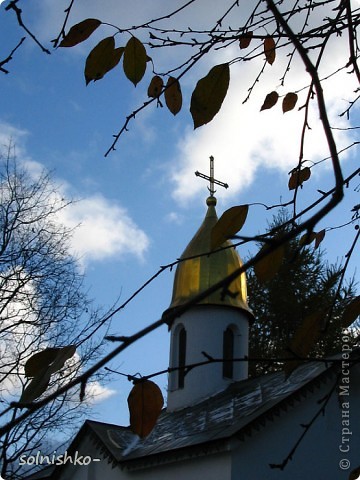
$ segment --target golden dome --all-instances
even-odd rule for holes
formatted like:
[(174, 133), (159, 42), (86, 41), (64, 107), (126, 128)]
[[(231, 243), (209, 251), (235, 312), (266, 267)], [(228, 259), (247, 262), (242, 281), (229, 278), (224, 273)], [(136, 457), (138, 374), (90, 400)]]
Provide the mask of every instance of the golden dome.
[[(181, 259), (187, 259), (180, 262), (177, 266), (174, 282), (172, 300), (169, 309), (180, 306), (223, 279), (241, 266), (242, 262), (239, 256), (234, 248), (227, 248), (208, 255), (198, 256), (207, 253), (211, 251), (211, 230), (218, 220), (215, 207), (216, 203), (216, 197), (210, 196), (207, 200), (208, 209), (204, 221), (182, 254)], [(247, 304), (247, 296), (246, 279), (245, 272), (239, 276), (231, 283), (229, 288), (230, 292), (222, 298), (222, 291), (218, 290), (198, 303), (208, 305), (218, 305), (239, 308), (245, 311), (252, 316), (252, 313)], [(231, 241), (227, 241), (221, 246), (224, 247), (232, 245)]]

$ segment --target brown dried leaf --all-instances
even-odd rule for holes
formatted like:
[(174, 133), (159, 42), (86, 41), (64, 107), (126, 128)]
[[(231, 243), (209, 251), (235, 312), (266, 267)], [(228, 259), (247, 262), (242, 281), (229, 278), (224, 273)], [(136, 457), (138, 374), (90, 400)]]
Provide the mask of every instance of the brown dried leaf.
[(316, 233), (315, 238), (315, 249), (317, 249), (322, 241), (323, 241), (326, 232), (325, 229), (321, 230), (321, 231)]
[(100, 79), (118, 64), (124, 51), (123, 47), (115, 49), (115, 41), (113, 35), (102, 40), (95, 46), (86, 59), (85, 71), (84, 72), (86, 83), (87, 84), (92, 81), (96, 81)]
[(349, 476), (348, 479), (349, 480), (358, 480), (360, 477), (360, 466), (351, 471)]
[(150, 434), (154, 427), (162, 409), (164, 403), (163, 396), (159, 387), (154, 382), (148, 380), (140, 381), (134, 385), (128, 397), (128, 403), (130, 415), (130, 429), (141, 438), (144, 438)]
[[(268, 254), (256, 263), (254, 267), (254, 271), (257, 278), (260, 283), (264, 283), (274, 278), (277, 273), (282, 265), (285, 253), (285, 249), (284, 245), (281, 245), (273, 251)], [(261, 248), (260, 252), (261, 251), (265, 251), (270, 248), (266, 245)]]
[(148, 97), (153, 98), (159, 98), (160, 95), (164, 86), (163, 81), (161, 77), (157, 75), (155, 75), (152, 79), (149, 85), (147, 95), (148, 93)]
[(25, 365), (25, 374), (27, 377), (32, 379), (21, 395), (19, 402), (24, 403), (28, 403), (32, 402), (46, 391), (49, 384), (52, 373), (59, 371), (64, 365), (66, 361), (74, 355), (77, 348), (73, 345), (57, 348), (48, 348), (35, 354), (29, 358)]
[(71, 27), (69, 31), (65, 37), (64, 37), (59, 46), (62, 47), (71, 47), (76, 45), (82, 42), (88, 38), (102, 23), (100, 20), (89, 18)]
[(221, 246), (226, 240), (234, 235), (241, 229), (245, 222), (247, 217), (249, 205), (241, 205), (232, 207), (224, 212), (213, 228), (211, 234), (211, 249), (213, 250)]
[(260, 110), (261, 111), (272, 108), (277, 102), (279, 97), (278, 93), (275, 91), (273, 91), (268, 94), (267, 95), (262, 106)]
[(343, 314), (342, 321), (342, 328), (347, 328), (357, 319), (360, 314), (360, 296), (356, 296), (347, 306)]
[(228, 90), (230, 78), (230, 70), (228, 62), (213, 67), (205, 77), (199, 80), (192, 94), (190, 110), (193, 120), (195, 129), (210, 122), (219, 111), (221, 107)]
[(311, 174), (311, 169), (308, 167), (303, 168), (305, 169), (300, 170), (300, 179), (301, 183), (305, 182), (306, 181), (310, 178)]
[(147, 56), (145, 48), (141, 41), (135, 37), (131, 37), (127, 43), (125, 47), (124, 53), (123, 66), (126, 77), (136, 86), (144, 76), (146, 70)]
[(58, 348), (46, 348), (46, 349), (36, 353), (29, 358), (25, 364), (25, 376), (28, 378), (34, 377), (44, 370), (44, 367), (48, 367), (55, 359), (60, 349)]
[(50, 373), (54, 373), (62, 368), (66, 360), (70, 358), (75, 354), (76, 348), (73, 344), (69, 346), (62, 347), (56, 348), (47, 348), (41, 351), (36, 353), (29, 358), (25, 364), (25, 376), (29, 378), (35, 377), (39, 375), (43, 374), (44, 368), (49, 369)]
[(301, 325), (296, 330), (294, 335), (289, 344), (289, 349), (296, 354), (299, 358), (304, 358), (308, 355), (318, 339), (320, 337), (326, 315), (326, 313), (322, 312), (315, 312), (305, 317)]
[(20, 403), (30, 403), (43, 394), (46, 390), (49, 384), (51, 374), (46, 365), (40, 373), (35, 377), (31, 381), (25, 389), (22, 394), (19, 400)]
[(182, 104), (182, 94), (180, 84), (177, 79), (173, 77), (169, 77), (164, 94), (166, 104), (170, 112), (175, 115), (181, 110)]
[(264, 41), (264, 51), (267, 62), (271, 65), (274, 63), (276, 56), (276, 47), (274, 39), (270, 36), (267, 36)]
[(241, 35), (239, 42), (240, 49), (244, 49), (248, 47), (250, 44), (253, 36), (253, 32), (251, 31), (249, 31), (245, 34)]
[(282, 103), (282, 107), (283, 113), (285, 113), (294, 109), (298, 99), (298, 95), (296, 93), (290, 92), (285, 95), (285, 96)]
[(290, 190), (292, 190), (300, 186), (311, 177), (311, 170), (309, 167), (305, 167), (305, 168), (300, 170), (294, 169), (291, 174), (288, 184), (289, 191)]
[(69, 359), (75, 354), (76, 350), (76, 346), (74, 345), (71, 345), (60, 348), (53, 363), (50, 365), (49, 370), (50, 368), (50, 373), (54, 373), (58, 371), (64, 366), (65, 362)]
[(301, 237), (299, 242), (301, 246), (304, 245), (310, 245), (316, 238), (316, 233), (312, 231), (313, 232), (307, 233), (306, 233)]

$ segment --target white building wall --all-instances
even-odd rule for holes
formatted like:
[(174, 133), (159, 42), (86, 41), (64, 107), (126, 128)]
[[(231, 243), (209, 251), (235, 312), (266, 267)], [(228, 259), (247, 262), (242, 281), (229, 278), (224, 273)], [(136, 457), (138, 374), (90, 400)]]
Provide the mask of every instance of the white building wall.
[[(88, 437), (81, 444), (75, 454), (72, 454), (73, 464), (69, 460), (62, 468), (60, 480), (114, 480), (118, 478), (118, 468), (112, 469), (107, 458), (96, 449), (94, 445)], [(78, 461), (75, 465), (75, 458), (87, 457), (93, 460), (87, 465), (81, 465)], [(100, 461), (96, 461), (96, 459), (100, 459)]]
[[(301, 442), (292, 459), (283, 470), (269, 468), (269, 464), (281, 464), (294, 446), (305, 429), (300, 425), (309, 423), (321, 406), (318, 402), (325, 397), (333, 385), (335, 378), (305, 399), (301, 403), (297, 402), (287, 412), (283, 412), (272, 421), (267, 421), (266, 425), (243, 441), (239, 441), (233, 452), (233, 467), (231, 480), (302, 480), (306, 479), (317, 480), (348, 480), (351, 470), (360, 466), (360, 388), (359, 383), (360, 371), (356, 379), (351, 378), (350, 396), (339, 396), (335, 390), (326, 408), (324, 416), (320, 414)], [(349, 402), (349, 418), (350, 426), (342, 424), (342, 420), (347, 419), (347, 413), (343, 416), (344, 410), (339, 406), (345, 402)], [(340, 468), (340, 461), (343, 468)]]
[(67, 467), (62, 473), (60, 480), (230, 480), (231, 476), (231, 456), (230, 452), (219, 453), (214, 455), (197, 457), (136, 470), (132, 470), (122, 469), (118, 466), (113, 468), (106, 458), (102, 457), (98, 452), (94, 452), (93, 446), (84, 444), (79, 450), (86, 455), (91, 455), (91, 451), (97, 458), (101, 458), (101, 462), (93, 462), (86, 466), (74, 466), (70, 464)]
[(117, 478), (123, 480), (153, 480), (230, 480), (231, 476), (231, 456), (229, 452), (226, 452), (213, 455), (199, 457), (159, 466), (148, 469), (135, 471), (123, 472), (121, 473), (127, 476)]
[[(183, 325), (186, 331), (187, 338), (186, 353), (186, 365), (207, 361), (202, 351), (216, 359), (223, 359), (223, 332), (231, 325), (236, 331), (234, 342), (234, 357), (243, 357), (248, 354), (248, 319), (245, 313), (239, 309), (214, 306), (205, 306), (201, 305), (190, 310), (174, 321), (171, 330), (170, 367), (177, 367), (177, 341), (175, 333), (178, 329), (179, 325)], [(223, 364), (214, 362), (203, 366), (192, 369), (186, 374), (184, 388), (177, 388), (177, 379), (178, 372), (171, 372), (169, 380), (169, 388), (167, 400), (167, 409), (171, 411), (193, 405), (201, 400), (221, 391), (234, 381), (245, 379), (248, 375), (248, 362), (234, 362), (234, 372), (233, 379), (224, 378), (222, 372)]]

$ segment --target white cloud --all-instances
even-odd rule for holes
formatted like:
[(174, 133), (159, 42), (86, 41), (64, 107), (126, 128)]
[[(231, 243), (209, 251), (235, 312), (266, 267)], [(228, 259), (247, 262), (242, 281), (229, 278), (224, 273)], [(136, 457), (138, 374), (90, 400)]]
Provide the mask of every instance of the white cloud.
[[(230, 189), (221, 193), (223, 199), (234, 197), (241, 191), (251, 186), (262, 169), (277, 169), (285, 174), (297, 165), (299, 159), (301, 132), (303, 126), (305, 109), (298, 111), (298, 107), (305, 103), (307, 90), (300, 92), (297, 107), (293, 111), (283, 114), (281, 108), (282, 97), (272, 109), (260, 112), (261, 106), (267, 94), (274, 90), (283, 95), (290, 91), (298, 90), (310, 81), (300, 62), (294, 64), (285, 87), (279, 87), (278, 80), (285, 69), (286, 56), (281, 59), (280, 54), (277, 63), (268, 68), (255, 88), (250, 100), (243, 104), (248, 89), (254, 80), (260, 68), (259, 61), (248, 62), (231, 66), (231, 78), (229, 91), (220, 112), (212, 122), (194, 131), (187, 126), (177, 146), (177, 151), (171, 167), (170, 178), (175, 185), (173, 196), (184, 205), (204, 190), (204, 184), (193, 175), (196, 170), (209, 174), (209, 155), (215, 156), (215, 177), (230, 184)], [(348, 106), (346, 99), (355, 88), (353, 77), (344, 73), (333, 77), (325, 82), (324, 87), (330, 121), (333, 126), (345, 128), (349, 126), (345, 118), (337, 116)], [(304, 154), (304, 159), (315, 162), (330, 155), (319, 118), (316, 102), (312, 100), (309, 115), (309, 124), (311, 128), (307, 130)], [(333, 131), (339, 150), (351, 143), (351, 131)], [(334, 70), (341, 46), (332, 51), (332, 68)], [(204, 70), (202, 77), (208, 72)]]
[(86, 393), (85, 402), (92, 405), (97, 404), (115, 395), (117, 392), (116, 390), (106, 387), (102, 385), (97, 381), (92, 381), (87, 383), (86, 389)]
[[(289, 91), (299, 90), (308, 84), (309, 78), (301, 64), (294, 62), (287, 76), (285, 88), (279, 88), (280, 79), (285, 72), (288, 59), (286, 52), (279, 50), (274, 66), (268, 66), (256, 86), (250, 100), (243, 106), (242, 102), (262, 65), (263, 59), (246, 62), (231, 67), (231, 81), (230, 90), (220, 113), (211, 124), (205, 126), (194, 132), (188, 127), (183, 132), (177, 146), (177, 152), (170, 167), (170, 179), (175, 184), (174, 195), (178, 201), (187, 202), (205, 188), (194, 176), (194, 170), (208, 171), (208, 157), (213, 154), (216, 159), (216, 177), (230, 184), (231, 188), (223, 194), (225, 198), (235, 197), (241, 189), (251, 186), (262, 169), (277, 169), (283, 173), (297, 165), (300, 145), (300, 135), (305, 111), (282, 114), (280, 103), (270, 111), (258, 112), (267, 93), (275, 89), (282, 95)], [(179, 0), (167, 2), (166, 8), (161, 0), (146, 1), (134, 0), (129, 8), (124, 0), (107, 0), (103, 3), (96, 0), (78, 0), (68, 25), (92, 16), (117, 25), (123, 28), (142, 23), (168, 13), (184, 3)], [(214, 24), (224, 10), (223, 4), (214, 0), (199, 0), (176, 17), (159, 23), (169, 27), (190, 26), (195, 29)], [(326, 82), (325, 87), (331, 120), (339, 126), (345, 127), (345, 119), (335, 117), (346, 105), (347, 93), (355, 88), (350, 85), (352, 76), (344, 74), (332, 77)], [(304, 154), (306, 159), (316, 161), (328, 155), (327, 147), (318, 118), (314, 101), (310, 118), (312, 131), (308, 131)], [(239, 50), (227, 49), (215, 51), (214, 57), (206, 56), (189, 75), (182, 79), (182, 86), (188, 102), (190, 94), (187, 90), (195, 85), (197, 79), (206, 74), (211, 65), (240, 55)], [(61, 3), (44, 0), (39, 5), (41, 14), (37, 18), (43, 34), (52, 38), (59, 27), (60, 10), (67, 6), (65, 0)], [(158, 70), (166, 70), (181, 62), (186, 52), (183, 48), (154, 49), (153, 54)], [(330, 41), (328, 45), (329, 57), (322, 60), (322, 64), (333, 71), (348, 60), (343, 58), (347, 53), (346, 39), (337, 37), (334, 42)], [(236, 28), (243, 23), (251, 4), (244, 2), (226, 22)], [(337, 136), (339, 149), (349, 143), (349, 131)], [(314, 14), (318, 22), (327, 15), (325, 9), (317, 9)], [(154, 130), (141, 124), (149, 139), (153, 138)], [(298, 106), (305, 102), (306, 90), (300, 92)], [(298, 15), (292, 22), (293, 29), (299, 27), (301, 19)], [(152, 117), (148, 113), (141, 121), (150, 126)], [(136, 34), (141, 38), (145, 30), (138, 29)], [(321, 71), (323, 77), (330, 72)], [(88, 44), (83, 53), (88, 51)]]
[[(117, 393), (117, 391), (103, 385), (97, 380), (89, 380), (86, 384), (84, 403), (88, 405), (95, 405), (111, 397)], [(59, 386), (64, 385), (68, 382), (73, 380), (87, 368), (86, 365), (81, 367), (81, 358), (78, 352), (77, 351), (71, 358), (67, 360), (66, 365), (68, 370), (67, 375), (60, 379), (56, 389)], [(79, 399), (79, 392), (76, 390), (70, 390), (68, 393), (75, 403), (78, 403)], [(50, 389), (48, 393), (52, 393)]]
[(177, 212), (171, 212), (166, 215), (165, 220), (170, 223), (174, 223), (178, 225), (181, 225), (184, 221), (184, 217)]
[(72, 228), (76, 227), (73, 234), (72, 245), (74, 252), (84, 264), (94, 260), (102, 260), (114, 256), (133, 255), (141, 259), (149, 245), (149, 239), (145, 232), (136, 225), (129, 215), (126, 209), (98, 194), (83, 199), (74, 203), (62, 211), (60, 218), (61, 222)]
[(26, 155), (25, 150), (23, 146), (25, 140), (28, 135), (28, 131), (18, 128), (11, 124), (0, 120), (0, 151), (2, 156), (6, 156), (10, 147), (14, 150), (10, 153), (25, 159)]
[[(114, 201), (109, 200), (100, 194), (95, 194), (74, 202), (60, 212), (59, 221), (66, 226), (74, 230), (71, 242), (72, 253), (79, 258), (82, 265), (86, 265), (90, 262), (102, 260), (114, 257), (132, 255), (142, 260), (145, 252), (149, 246), (150, 240), (146, 234), (133, 220), (126, 209)], [(0, 122), (0, 144), (5, 157), (10, 141), (15, 151), (10, 152), (10, 156), (14, 155), (25, 167), (35, 180), (42, 174), (44, 167), (40, 162), (35, 161), (28, 156), (25, 143), (27, 132), (4, 122)], [(76, 191), (76, 187), (65, 182), (58, 178), (55, 185), (56, 195), (68, 198), (68, 191)]]
[[(7, 288), (14, 289), (18, 292), (14, 296), (14, 300), (4, 305), (0, 304), (4, 316), (0, 341), (0, 350), (3, 367), (1, 375), (1, 398), (8, 400), (18, 400), (21, 394), (23, 386), (21, 379), (25, 374), (25, 363), (31, 356), (53, 345), (49, 345), (48, 340), (42, 337), (35, 315), (31, 309), (37, 297), (37, 293), (31, 282), (19, 289), (15, 289), (17, 283), (10, 281)], [(85, 401), (88, 405), (96, 404), (116, 394), (115, 390), (101, 385), (97, 380), (87, 382)], [(59, 387), (74, 379), (79, 372), (81, 361), (80, 353), (76, 352), (73, 356), (67, 360), (66, 365), (68, 370), (64, 376), (57, 379), (57, 382), (52, 387), (47, 389), (47, 394), (51, 394)], [(78, 404), (78, 393), (71, 392), (74, 400)]]

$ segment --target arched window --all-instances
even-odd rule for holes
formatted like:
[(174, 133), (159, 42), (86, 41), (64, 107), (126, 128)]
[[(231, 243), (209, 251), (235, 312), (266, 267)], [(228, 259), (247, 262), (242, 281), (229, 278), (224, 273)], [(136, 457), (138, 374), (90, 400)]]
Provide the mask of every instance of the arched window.
[(234, 333), (232, 328), (228, 327), (223, 333), (223, 377), (227, 378), (232, 379), (234, 374), (233, 362), (234, 354)]
[(178, 359), (177, 366), (179, 367), (178, 374), (178, 388), (184, 388), (185, 376), (186, 355), (186, 331), (184, 327), (182, 327), (178, 335)]

